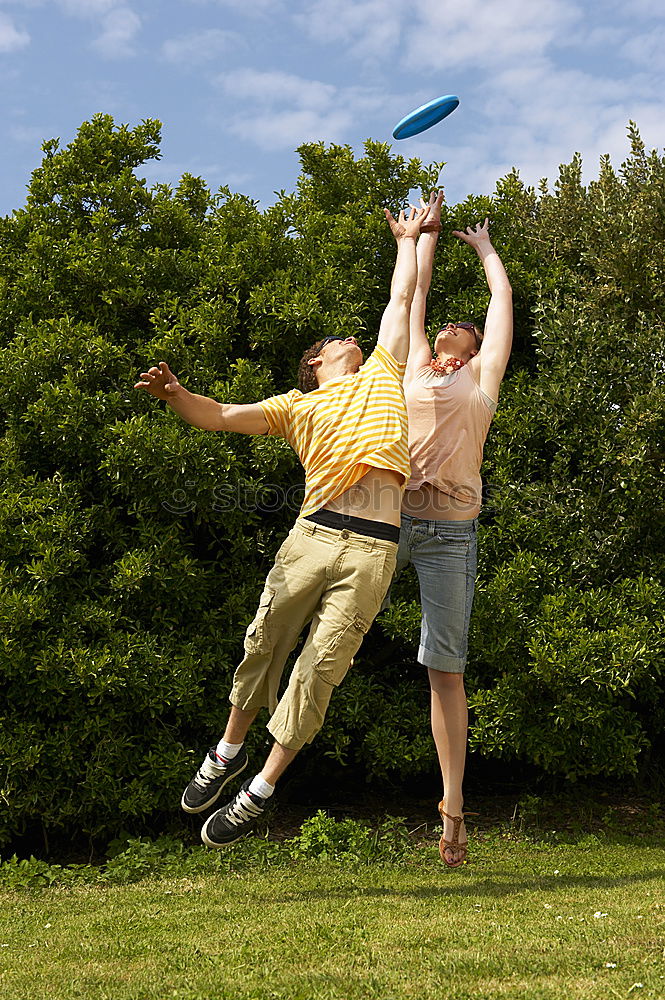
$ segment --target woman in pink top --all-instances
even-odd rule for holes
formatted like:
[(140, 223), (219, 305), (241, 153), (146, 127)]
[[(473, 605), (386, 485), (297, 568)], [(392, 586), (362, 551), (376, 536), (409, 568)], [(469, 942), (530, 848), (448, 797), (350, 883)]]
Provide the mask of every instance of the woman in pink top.
[(438, 807), (444, 827), (440, 845), (441, 858), (450, 867), (460, 867), (467, 855), (467, 837), (464, 825), (462, 788), (467, 742), (467, 704), (463, 678), (466, 660), (468, 628), (475, 580), (477, 519), (481, 504), (480, 468), (486, 434), (491, 423), (512, 344), (512, 289), (501, 261), (489, 238), (488, 221), (452, 234), (475, 250), (482, 261), (491, 295), (483, 332), (471, 322), (449, 322), (436, 334), (433, 353), (425, 331), (426, 304), (439, 230), (443, 192), (430, 196), (431, 212), (417, 243), (418, 281), (410, 316), (410, 349), (404, 384), (408, 412), (411, 476), (404, 495), (397, 570), (412, 562), (419, 578), (422, 612), (422, 622), (418, 661), (428, 668), (431, 691), (431, 725), (443, 777), (443, 798)]

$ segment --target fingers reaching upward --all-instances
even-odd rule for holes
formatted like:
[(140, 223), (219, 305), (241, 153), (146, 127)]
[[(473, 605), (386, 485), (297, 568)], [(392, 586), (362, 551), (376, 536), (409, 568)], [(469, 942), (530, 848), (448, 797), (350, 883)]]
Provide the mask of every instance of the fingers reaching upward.
[(142, 380), (135, 384), (134, 388), (143, 390), (158, 398), (165, 400), (171, 398), (181, 387), (176, 376), (170, 370), (168, 365), (164, 362), (160, 362), (158, 366), (153, 366), (146, 372), (141, 373), (140, 378)]
[(394, 237), (398, 242), (402, 239), (407, 238), (416, 238), (421, 231), (421, 227), (429, 215), (430, 211), (430, 205), (425, 205), (424, 207), (418, 208), (411, 206), (408, 217), (402, 208), (396, 221), (388, 209), (384, 209), (385, 216), (389, 224)]
[(421, 232), (438, 232), (441, 228), (440, 217), (441, 219), (441, 210), (444, 199), (444, 191), (441, 189), (437, 191), (433, 189), (430, 193), (429, 203), (425, 203), (423, 198), (420, 199), (421, 206), (429, 208), (429, 213), (428, 217), (421, 227)]
[(464, 242), (476, 248), (485, 241), (488, 243), (490, 242), (489, 230), (489, 219), (486, 217), (482, 225), (479, 223), (474, 226), (468, 226), (465, 232), (457, 231), (453, 231), (453, 235), (457, 237)]

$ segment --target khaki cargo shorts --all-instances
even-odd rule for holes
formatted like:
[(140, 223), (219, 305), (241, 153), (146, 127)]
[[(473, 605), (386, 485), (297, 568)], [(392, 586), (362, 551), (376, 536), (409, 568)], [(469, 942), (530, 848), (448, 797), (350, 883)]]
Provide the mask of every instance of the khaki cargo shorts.
[[(243, 711), (267, 707), (273, 714), (267, 726), (275, 740), (286, 748), (297, 750), (312, 740), (321, 727), (334, 688), (344, 679), (352, 659), (379, 610), (395, 569), (397, 543), (364, 536), (347, 529), (338, 530), (318, 525), (305, 519), (298, 519), (278, 552), (261, 596), (257, 613), (245, 636), (245, 656), (236, 671), (229, 701)], [(311, 622), (304, 646), (293, 668), (287, 689), (278, 700), (279, 685), (287, 658), (296, 645), (303, 627)]]

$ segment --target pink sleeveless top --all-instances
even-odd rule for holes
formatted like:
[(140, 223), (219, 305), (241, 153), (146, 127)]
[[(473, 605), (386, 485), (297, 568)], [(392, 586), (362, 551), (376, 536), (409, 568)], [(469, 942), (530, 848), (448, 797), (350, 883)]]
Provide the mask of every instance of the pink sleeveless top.
[(482, 486), (480, 472), (484, 444), (497, 404), (482, 391), (466, 366), (449, 375), (438, 375), (429, 366), (421, 368), (404, 386), (409, 424), (409, 446), (411, 466), (411, 476), (405, 489), (414, 490), (429, 482), (443, 492), (464, 503), (480, 504)]

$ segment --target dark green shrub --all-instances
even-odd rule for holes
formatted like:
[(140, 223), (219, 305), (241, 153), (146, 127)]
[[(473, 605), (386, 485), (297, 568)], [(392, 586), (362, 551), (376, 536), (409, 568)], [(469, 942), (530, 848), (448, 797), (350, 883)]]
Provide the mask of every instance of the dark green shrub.
[[(1, 843), (31, 830), (103, 834), (154, 829), (177, 810), (180, 789), (225, 720), (229, 684), (264, 576), (296, 512), (301, 470), (283, 441), (197, 433), (132, 386), (144, 366), (165, 359), (189, 388), (230, 400), (248, 401), (291, 388), (301, 350), (326, 333), (355, 332), (370, 349), (387, 295), (394, 250), (380, 207), (404, 203), (411, 188), (429, 189), (438, 174), (371, 141), (358, 161), (347, 147), (304, 146), (298, 189), (263, 212), (246, 196), (210, 192), (203, 181), (185, 174), (175, 191), (138, 180), (141, 163), (159, 153), (159, 126), (117, 127), (108, 116), (96, 116), (64, 150), (50, 140), (23, 207), (0, 222), (0, 467), (0, 645)], [(447, 210), (445, 228), (457, 228), (489, 212), (514, 288), (517, 322), (515, 354), (485, 456), (491, 498), (484, 519), (469, 679), (474, 716), (471, 744), (483, 755), (522, 758), (561, 775), (626, 774), (653, 763), (662, 733), (662, 625), (663, 259), (663, 159), (645, 151), (631, 128), (632, 153), (618, 174), (603, 160), (598, 180), (584, 188), (577, 159), (563, 169), (552, 193), (525, 189), (515, 171), (498, 182), (494, 198), (472, 198)], [(350, 676), (334, 697), (327, 724), (306, 757), (323, 774), (327, 758), (357, 767), (364, 776), (405, 780), (433, 769), (425, 679), (414, 661), (418, 616), (413, 578), (397, 585), (395, 607), (373, 629)], [(484, 277), (472, 253), (442, 236), (431, 297), (431, 323), (459, 315), (482, 317), (488, 300)], [(256, 758), (264, 751), (265, 730), (251, 735)], [(275, 489), (291, 497), (291, 504), (275, 503)]]

